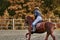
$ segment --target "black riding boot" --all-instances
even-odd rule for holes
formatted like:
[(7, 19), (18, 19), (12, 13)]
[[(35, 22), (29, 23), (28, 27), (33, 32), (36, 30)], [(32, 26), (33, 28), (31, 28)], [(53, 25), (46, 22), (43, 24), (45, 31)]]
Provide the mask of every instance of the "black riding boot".
[(36, 30), (36, 27), (33, 27), (32, 33), (33, 31), (33, 34)]

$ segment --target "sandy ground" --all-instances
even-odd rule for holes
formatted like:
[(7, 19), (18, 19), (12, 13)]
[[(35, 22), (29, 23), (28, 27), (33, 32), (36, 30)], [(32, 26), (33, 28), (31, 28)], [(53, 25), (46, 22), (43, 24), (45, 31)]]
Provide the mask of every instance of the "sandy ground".
[[(0, 40), (26, 40), (25, 35), (28, 31), (26, 30), (0, 30)], [(39, 34), (36, 33), (32, 34), (31, 39), (32, 40), (44, 40), (46, 35), (46, 31), (45, 33)], [(55, 37), (56, 35), (56, 40), (60, 40), (60, 30), (55, 30), (54, 33)], [(49, 36), (49, 40), (52, 40), (51, 36)]]

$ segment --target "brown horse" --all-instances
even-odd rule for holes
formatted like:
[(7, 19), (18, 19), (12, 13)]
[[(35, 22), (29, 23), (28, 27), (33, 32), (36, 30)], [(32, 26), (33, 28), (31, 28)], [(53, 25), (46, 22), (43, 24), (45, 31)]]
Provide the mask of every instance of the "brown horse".
[[(56, 40), (54, 35), (53, 32), (55, 28), (55, 24), (54, 24), (51, 22), (39, 22), (41, 23), (37, 23), (36, 28), (35, 34), (36, 33), (42, 33), (47, 32), (45, 40), (48, 40), (49, 35), (52, 35), (50, 36), (54, 39), (52, 40)], [(34, 21), (33, 17), (27, 16), (25, 19), (25, 24), (26, 22), (29, 26), (28, 29), (28, 33), (26, 33), (26, 39), (28, 34), (28, 36), (29, 36), (27, 40), (30, 40), (31, 36), (32, 32), (31, 34), (32, 27), (33, 26), (31, 26), (33, 21)]]

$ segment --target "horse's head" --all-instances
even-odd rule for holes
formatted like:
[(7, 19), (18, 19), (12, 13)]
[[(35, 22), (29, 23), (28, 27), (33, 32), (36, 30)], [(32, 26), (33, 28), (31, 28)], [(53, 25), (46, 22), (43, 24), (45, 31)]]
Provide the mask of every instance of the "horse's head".
[(29, 16), (26, 16), (25, 19), (25, 23), (27, 24), (31, 24), (33, 21), (33, 17)]

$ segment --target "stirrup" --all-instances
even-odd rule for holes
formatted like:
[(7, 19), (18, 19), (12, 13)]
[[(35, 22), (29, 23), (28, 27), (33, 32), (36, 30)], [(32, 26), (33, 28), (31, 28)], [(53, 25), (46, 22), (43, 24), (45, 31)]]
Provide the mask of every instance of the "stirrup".
[(31, 34), (35, 33), (35, 31), (34, 33), (31, 29)]
[(32, 30), (31, 33), (32, 34), (33, 34)]

